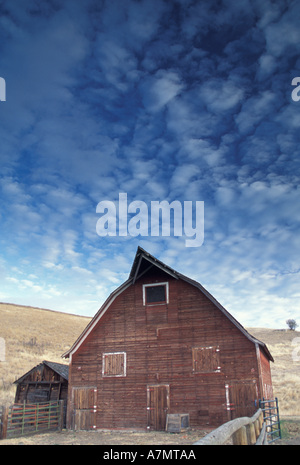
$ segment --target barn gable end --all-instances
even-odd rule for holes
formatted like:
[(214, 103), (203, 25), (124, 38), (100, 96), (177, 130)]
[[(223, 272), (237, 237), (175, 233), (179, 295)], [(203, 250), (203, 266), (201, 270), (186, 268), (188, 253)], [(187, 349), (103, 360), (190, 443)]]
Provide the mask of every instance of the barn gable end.
[(253, 413), (257, 399), (263, 396), (266, 384), (271, 390), (271, 383), (269, 362), (273, 359), (265, 345), (252, 336), (198, 283), (172, 269), (142, 249), (138, 248), (128, 280), (112, 293), (79, 338), (64, 356), (70, 358), (69, 403), (68, 408), (69, 426), (76, 429), (130, 427), (154, 429), (164, 429), (167, 413), (189, 413), (191, 425), (217, 425), (237, 416)]

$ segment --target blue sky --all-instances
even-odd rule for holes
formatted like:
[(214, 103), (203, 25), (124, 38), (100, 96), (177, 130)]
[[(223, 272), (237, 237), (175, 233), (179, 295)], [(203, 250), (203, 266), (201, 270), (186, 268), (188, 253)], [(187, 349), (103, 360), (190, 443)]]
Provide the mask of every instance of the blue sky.
[[(299, 207), (300, 103), (291, 98), (293, 77), (300, 76), (300, 3), (296, 1), (242, 0), (237, 1), (153, 0), (45, 0), (0, 0), (0, 75), (6, 81), (6, 101), (0, 103), (0, 301), (28, 305), (93, 316), (110, 292), (127, 278), (138, 244), (177, 270), (199, 281), (245, 326), (284, 327), (287, 318), (299, 318), (300, 237), (299, 233), (300, 211)], [(138, 199), (149, 205), (151, 201), (205, 201), (204, 240), (202, 247), (186, 247), (185, 237), (118, 237), (98, 237), (96, 205), (102, 200), (117, 201), (120, 193), (127, 193), (129, 203)]]

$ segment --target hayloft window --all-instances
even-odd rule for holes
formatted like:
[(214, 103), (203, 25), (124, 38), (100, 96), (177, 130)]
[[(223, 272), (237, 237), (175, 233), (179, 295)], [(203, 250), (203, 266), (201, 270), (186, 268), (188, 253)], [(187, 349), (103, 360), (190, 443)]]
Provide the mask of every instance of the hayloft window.
[(115, 353), (104, 353), (102, 362), (102, 373), (103, 377), (119, 377), (126, 376), (126, 352), (117, 352)]
[(211, 347), (198, 347), (192, 349), (193, 365), (193, 373), (211, 373), (215, 372), (216, 373), (221, 371), (220, 362), (219, 352), (220, 352), (218, 347), (214, 347), (210, 346)]
[(154, 305), (165, 304), (169, 302), (169, 291), (168, 282), (164, 282), (166, 283), (156, 283), (143, 285), (143, 301), (144, 305)]

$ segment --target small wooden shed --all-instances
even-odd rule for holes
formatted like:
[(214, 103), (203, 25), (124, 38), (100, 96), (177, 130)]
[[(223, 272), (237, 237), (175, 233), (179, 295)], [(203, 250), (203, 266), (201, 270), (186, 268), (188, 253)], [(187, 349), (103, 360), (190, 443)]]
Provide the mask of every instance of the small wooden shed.
[(13, 383), (17, 385), (15, 399), (15, 403), (33, 403), (60, 400), (64, 400), (67, 404), (69, 367), (68, 365), (48, 361), (44, 361), (33, 368)]

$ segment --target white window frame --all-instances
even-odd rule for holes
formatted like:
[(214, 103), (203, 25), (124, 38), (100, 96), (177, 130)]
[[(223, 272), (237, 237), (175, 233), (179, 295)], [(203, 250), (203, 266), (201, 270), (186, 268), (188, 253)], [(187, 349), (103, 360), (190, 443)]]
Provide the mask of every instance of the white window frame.
[[(169, 283), (167, 282), (161, 282), (157, 283), (143, 284), (143, 305), (145, 306), (149, 306), (164, 305), (169, 303)], [(156, 302), (151, 303), (147, 303), (146, 298), (146, 288), (149, 287), (154, 287), (156, 286), (165, 286), (166, 288), (166, 300), (165, 302), (161, 302), (155, 303)]]
[[(113, 377), (126, 377), (127, 369), (127, 357), (126, 352), (112, 352), (110, 353), (103, 353), (102, 356), (102, 377), (108, 377), (106, 378)], [(114, 375), (109, 375), (105, 373), (105, 358), (106, 356), (115, 355), (120, 355), (123, 354), (124, 356), (124, 363), (123, 372), (122, 374)]]

